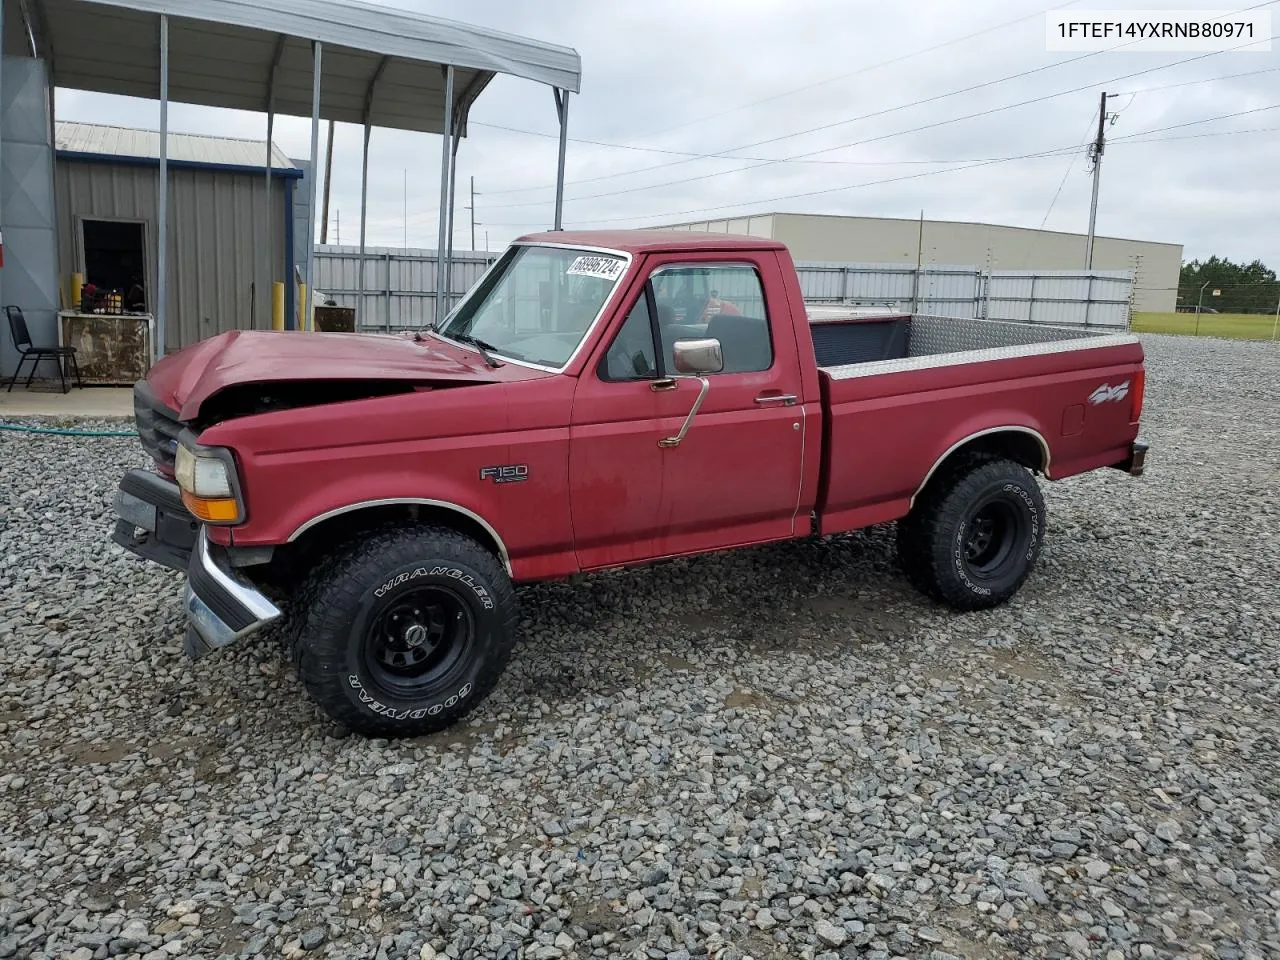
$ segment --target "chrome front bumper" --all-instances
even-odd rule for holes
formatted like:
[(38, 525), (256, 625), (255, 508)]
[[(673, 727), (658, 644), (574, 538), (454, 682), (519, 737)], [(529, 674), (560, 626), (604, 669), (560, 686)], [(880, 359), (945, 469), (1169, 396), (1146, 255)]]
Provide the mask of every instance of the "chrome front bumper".
[(258, 590), (235, 573), (225, 559), (225, 551), (209, 542), (202, 527), (191, 556), (185, 593), (185, 604), (188, 615), (188, 627), (184, 641), (184, 651), (191, 659), (197, 659), (258, 630), (280, 616), (281, 611)]

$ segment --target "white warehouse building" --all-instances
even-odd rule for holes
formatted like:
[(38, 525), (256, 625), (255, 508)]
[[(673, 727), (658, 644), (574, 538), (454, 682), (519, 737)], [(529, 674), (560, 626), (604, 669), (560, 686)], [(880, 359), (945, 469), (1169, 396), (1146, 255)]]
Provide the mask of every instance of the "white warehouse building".
[[(985, 270), (1073, 270), (1085, 267), (1087, 235), (982, 223), (927, 220), (910, 219), (786, 213), (769, 213), (735, 218), (667, 225), (662, 228), (752, 235), (785, 242), (795, 260), (834, 263), (891, 263), (914, 266), (918, 257), (925, 264), (969, 264)], [(1133, 307), (1134, 311), (1174, 311), (1183, 250), (1180, 244), (1096, 236), (1093, 269), (1133, 271), (1134, 283)]]

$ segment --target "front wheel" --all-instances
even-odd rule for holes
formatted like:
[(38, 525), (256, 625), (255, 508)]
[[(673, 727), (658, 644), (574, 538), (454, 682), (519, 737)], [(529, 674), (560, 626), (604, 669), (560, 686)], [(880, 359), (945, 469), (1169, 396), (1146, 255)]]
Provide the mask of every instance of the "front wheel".
[(380, 532), (319, 566), (300, 592), (294, 654), (301, 680), (311, 696), (329, 716), (358, 734), (390, 738), (421, 735), (445, 729), (470, 712), (491, 692), (505, 666), (515, 639), (516, 605), (511, 582), (497, 558), (477, 542), (454, 531), (430, 526)]
[(1029, 470), (1009, 460), (976, 456), (945, 469), (929, 482), (908, 516), (899, 521), (897, 543), (900, 562), (909, 580), (925, 594), (956, 609), (967, 611), (997, 606), (1011, 599), (1033, 570), (1042, 547), (1046, 513), (1042, 494)]

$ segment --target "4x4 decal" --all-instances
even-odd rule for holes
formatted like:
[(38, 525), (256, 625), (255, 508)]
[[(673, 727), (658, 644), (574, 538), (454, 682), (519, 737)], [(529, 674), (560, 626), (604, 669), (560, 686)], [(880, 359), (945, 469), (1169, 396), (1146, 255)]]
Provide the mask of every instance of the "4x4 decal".
[(1089, 402), (1095, 405), (1100, 405), (1107, 402), (1118, 402), (1128, 396), (1131, 381), (1127, 380), (1114, 386), (1105, 383), (1093, 391), (1088, 398)]

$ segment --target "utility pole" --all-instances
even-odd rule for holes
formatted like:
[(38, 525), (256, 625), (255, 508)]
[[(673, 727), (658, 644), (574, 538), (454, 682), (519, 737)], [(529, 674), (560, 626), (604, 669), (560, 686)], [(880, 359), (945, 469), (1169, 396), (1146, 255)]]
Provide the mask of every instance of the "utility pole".
[(1099, 120), (1096, 140), (1091, 147), (1090, 153), (1093, 165), (1092, 197), (1090, 211), (1086, 255), (1086, 269), (1092, 269), (1095, 237), (1095, 230), (1100, 178), (1101, 163), (1105, 145), (1106, 105), (1108, 94), (1104, 91), (1101, 96), (1098, 116)]
[(322, 224), (320, 244), (327, 244), (331, 179), (334, 136), (334, 121), (330, 120), (328, 124), (324, 182)]
[(913, 276), (912, 309), (913, 314), (919, 313), (919, 296), (921, 279), (923, 246), (924, 214), (923, 208), (920, 212), (916, 268)]
[(467, 208), (470, 212), (470, 249), (473, 253), (476, 249), (476, 238), (475, 200), (476, 194), (475, 187), (474, 176), (470, 176), (470, 204)]

